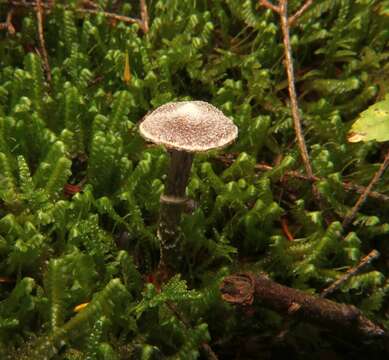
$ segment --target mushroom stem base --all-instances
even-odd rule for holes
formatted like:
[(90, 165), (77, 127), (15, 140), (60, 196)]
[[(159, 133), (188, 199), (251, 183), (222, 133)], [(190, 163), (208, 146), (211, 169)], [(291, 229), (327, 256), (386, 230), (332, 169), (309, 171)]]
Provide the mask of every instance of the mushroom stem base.
[(193, 158), (192, 154), (184, 151), (170, 150), (171, 157), (170, 161), (170, 165), (165, 191), (160, 200), (161, 205), (160, 210), (160, 217), (158, 231), (158, 236), (161, 242), (160, 251), (160, 268), (176, 269), (180, 261), (180, 249), (179, 245), (181, 214), (186, 208), (187, 200), (185, 193), (186, 187), (189, 179)]

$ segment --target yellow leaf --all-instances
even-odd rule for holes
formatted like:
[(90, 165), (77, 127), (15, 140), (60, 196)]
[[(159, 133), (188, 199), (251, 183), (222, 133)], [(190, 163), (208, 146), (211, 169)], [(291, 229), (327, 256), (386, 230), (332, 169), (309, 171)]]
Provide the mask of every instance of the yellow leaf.
[(129, 84), (131, 80), (131, 74), (130, 70), (129, 57), (128, 52), (126, 52), (125, 57), (125, 61), (124, 72), (123, 79), (126, 84)]

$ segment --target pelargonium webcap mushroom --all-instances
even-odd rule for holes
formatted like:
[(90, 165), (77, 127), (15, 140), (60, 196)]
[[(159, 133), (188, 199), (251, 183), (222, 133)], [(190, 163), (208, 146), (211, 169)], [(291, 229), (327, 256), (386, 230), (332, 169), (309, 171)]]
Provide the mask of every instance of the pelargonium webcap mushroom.
[(214, 106), (204, 101), (183, 101), (181, 102), (172, 102), (161, 106), (146, 116), (140, 125), (140, 133), (146, 140), (165, 146), (170, 153), (170, 167), (164, 193), (161, 197), (160, 219), (158, 233), (161, 243), (161, 256), (160, 265), (172, 267), (173, 262), (177, 262), (179, 254), (176, 253), (178, 237), (179, 237), (178, 228), (181, 218), (181, 213), (187, 200), (185, 196), (185, 191), (189, 178), (194, 152), (204, 152), (214, 149), (218, 149), (228, 145), (234, 141), (238, 134), (238, 129), (230, 119)]

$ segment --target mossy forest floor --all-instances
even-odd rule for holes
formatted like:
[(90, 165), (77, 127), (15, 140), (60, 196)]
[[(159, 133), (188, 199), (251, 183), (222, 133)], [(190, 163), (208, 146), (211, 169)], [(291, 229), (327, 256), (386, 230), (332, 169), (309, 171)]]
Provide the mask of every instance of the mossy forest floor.
[[(379, 129), (373, 138), (349, 131), (362, 112), (376, 104), (364, 117), (373, 126), (389, 122), (389, 24), (389, 2), (385, 0), (291, 0), (287, 1), (223, 0), (0, 0), (0, 359), (59, 359), (63, 360), (176, 359), (383, 359), (388, 356), (389, 304), (389, 172), (385, 172), (389, 159), (387, 143), (371, 140), (387, 133)], [(166, 179), (169, 159), (164, 148), (147, 143), (139, 135), (138, 124), (148, 112), (169, 101), (202, 100), (217, 106), (240, 129), (237, 141), (225, 149), (196, 155), (186, 191), (192, 210), (181, 218), (175, 271), (163, 279), (158, 271), (160, 244), (157, 232), (161, 196)], [(307, 303), (292, 301), (285, 311), (280, 295), (254, 290), (243, 300), (245, 285), (228, 300), (221, 291), (222, 281), (237, 273), (252, 277), (265, 275), (283, 291), (298, 291), (318, 305), (323, 298), (344, 306), (345, 313), (378, 327), (384, 334), (368, 337), (366, 329), (355, 331), (358, 322), (348, 320), (334, 328), (332, 313), (306, 310)]]

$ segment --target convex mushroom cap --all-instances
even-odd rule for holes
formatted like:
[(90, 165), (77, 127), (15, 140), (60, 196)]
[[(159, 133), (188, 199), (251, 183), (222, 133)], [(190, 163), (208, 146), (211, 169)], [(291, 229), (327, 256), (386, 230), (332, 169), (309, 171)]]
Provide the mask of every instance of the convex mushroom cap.
[(235, 140), (238, 134), (238, 129), (229, 118), (224, 115), (221, 111), (209, 103), (202, 101), (183, 101), (181, 102), (172, 102), (162, 105), (146, 116), (140, 125), (140, 133), (145, 139), (157, 144), (163, 145), (167, 148), (189, 152), (202, 152), (227, 146)]

